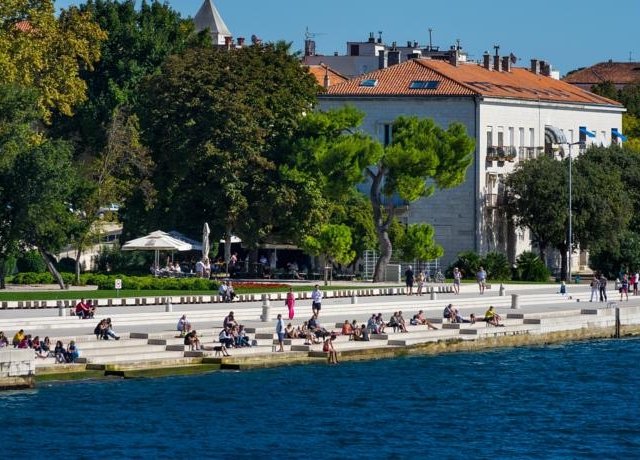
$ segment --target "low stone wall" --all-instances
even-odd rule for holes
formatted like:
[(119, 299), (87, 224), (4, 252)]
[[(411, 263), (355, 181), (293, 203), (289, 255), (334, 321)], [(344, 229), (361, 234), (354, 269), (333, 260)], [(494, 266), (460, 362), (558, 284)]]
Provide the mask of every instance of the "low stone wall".
[(34, 385), (35, 363), (35, 358), (33, 350), (29, 349), (22, 349), (4, 348), (0, 350), (0, 390), (32, 388)]

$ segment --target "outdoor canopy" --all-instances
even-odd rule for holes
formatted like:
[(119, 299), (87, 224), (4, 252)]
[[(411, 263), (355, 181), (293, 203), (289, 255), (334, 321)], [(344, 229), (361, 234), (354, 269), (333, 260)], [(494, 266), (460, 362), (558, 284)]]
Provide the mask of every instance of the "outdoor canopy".
[(145, 236), (126, 242), (121, 249), (126, 251), (143, 250), (151, 250), (155, 251), (155, 267), (159, 268), (159, 251), (188, 251), (192, 249), (192, 245), (179, 240), (162, 231), (156, 231)]

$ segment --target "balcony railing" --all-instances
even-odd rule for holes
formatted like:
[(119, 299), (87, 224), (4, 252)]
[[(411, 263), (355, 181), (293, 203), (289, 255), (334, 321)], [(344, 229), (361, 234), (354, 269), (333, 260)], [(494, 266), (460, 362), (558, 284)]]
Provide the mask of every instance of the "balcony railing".
[(529, 160), (537, 158), (540, 154), (544, 153), (544, 147), (527, 147), (522, 146), (518, 148), (519, 160)]
[(513, 146), (488, 146), (487, 149), (486, 161), (489, 162), (495, 161), (502, 162), (508, 161), (510, 162), (514, 161), (517, 155), (517, 149)]

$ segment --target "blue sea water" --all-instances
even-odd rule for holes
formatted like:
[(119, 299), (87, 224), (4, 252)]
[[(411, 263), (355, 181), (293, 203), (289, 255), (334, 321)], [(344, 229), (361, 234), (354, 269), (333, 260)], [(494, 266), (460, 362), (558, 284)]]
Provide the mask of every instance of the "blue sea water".
[(640, 353), (640, 339), (585, 342), (550, 346), (428, 356), (343, 364), (336, 366), (316, 365), (243, 372), (218, 372), (205, 375), (142, 380), (122, 380), (41, 385), (37, 390), (0, 394), (0, 450), (5, 458), (249, 458), (530, 458), (640, 458), (640, 397), (638, 392)]

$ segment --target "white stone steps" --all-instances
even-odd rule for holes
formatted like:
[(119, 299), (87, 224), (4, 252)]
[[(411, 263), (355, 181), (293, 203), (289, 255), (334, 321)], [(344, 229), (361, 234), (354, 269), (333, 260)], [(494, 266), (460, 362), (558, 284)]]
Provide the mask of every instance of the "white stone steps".
[(105, 355), (86, 357), (81, 356), (79, 362), (82, 360), (89, 364), (96, 364), (127, 363), (133, 363), (142, 361), (149, 362), (170, 359), (184, 359), (184, 352), (161, 351), (151, 352), (145, 352), (141, 351), (137, 353), (130, 353), (123, 355), (122, 354), (116, 355)]

